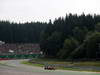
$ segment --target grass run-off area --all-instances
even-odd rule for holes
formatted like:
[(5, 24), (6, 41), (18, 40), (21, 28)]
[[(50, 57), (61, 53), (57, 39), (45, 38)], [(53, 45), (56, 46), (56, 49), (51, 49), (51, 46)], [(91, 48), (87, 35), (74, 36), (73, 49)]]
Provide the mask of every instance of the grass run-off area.
[[(91, 66), (96, 67), (100, 67), (100, 61), (72, 61), (74, 62), (70, 61), (63, 60), (55, 59), (46, 59), (42, 58), (44, 59), (32, 59), (30, 63), (29, 61), (24, 61), (20, 63), (25, 64), (33, 66), (42, 67), (46, 64), (51, 65), (59, 65), (55, 67), (58, 69), (68, 70), (72, 70), (85, 71), (91, 71), (100, 72), (100, 70), (96, 70), (92, 69), (88, 70), (84, 70), (79, 68), (72, 68), (76, 66), (80, 67), (78, 66), (83, 67), (83, 66), (87, 67), (87, 68)], [(32, 62), (33, 62), (33, 63), (32, 64)]]

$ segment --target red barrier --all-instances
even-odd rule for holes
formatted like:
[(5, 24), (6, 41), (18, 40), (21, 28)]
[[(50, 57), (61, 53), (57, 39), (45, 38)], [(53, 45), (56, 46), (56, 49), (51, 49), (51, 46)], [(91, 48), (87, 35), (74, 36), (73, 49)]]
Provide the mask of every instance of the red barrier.
[(0, 60), (13, 60), (10, 58), (0, 58)]

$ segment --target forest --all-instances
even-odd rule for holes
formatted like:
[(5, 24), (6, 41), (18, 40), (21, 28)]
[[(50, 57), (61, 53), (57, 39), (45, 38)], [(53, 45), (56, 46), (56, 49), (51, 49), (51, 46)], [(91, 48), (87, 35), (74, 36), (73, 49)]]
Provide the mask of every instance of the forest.
[(89, 14), (85, 15), (83, 12), (81, 15), (73, 14), (69, 13), (71, 14), (66, 14), (66, 16), (64, 17), (60, 17), (55, 19), (53, 22), (50, 19), (48, 23), (46, 22), (43, 23), (43, 22), (19, 23), (12, 23), (8, 21), (0, 21), (0, 39), (1, 41), (5, 41), (7, 43), (39, 43), (40, 45), (41, 50), (45, 56), (46, 57), (51, 57), (63, 59), (70, 59), (74, 58), (75, 59), (84, 58), (91, 59), (100, 58), (100, 15), (95, 14), (93, 15)]
[(25, 23), (15, 23), (7, 21), (0, 21), (0, 40), (5, 42), (6, 43), (39, 43), (40, 33), (40, 32), (46, 28), (47, 24), (45, 23), (38, 22), (34, 22), (28, 23), (29, 22)]

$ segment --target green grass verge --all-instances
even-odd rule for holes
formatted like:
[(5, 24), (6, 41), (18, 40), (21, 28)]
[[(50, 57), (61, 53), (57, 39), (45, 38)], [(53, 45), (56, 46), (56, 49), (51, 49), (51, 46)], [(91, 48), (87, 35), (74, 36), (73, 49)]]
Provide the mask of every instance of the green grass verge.
[(39, 64), (34, 64), (27, 61), (22, 61), (21, 64), (26, 64), (27, 65), (39, 67), (43, 67), (45, 65)]
[[(68, 61), (56, 59), (34, 59), (31, 61), (38, 62), (44, 62), (48, 64), (60, 64), (67, 65), (80, 66), (88, 66), (86, 67), (91, 66), (93, 66), (100, 67), (100, 61), (88, 61), (80, 62), (82, 61), (78, 62), (73, 62), (73, 63)], [(82, 70), (77, 68), (67, 67), (57, 67), (57, 69), (66, 70), (80, 71), (85, 71), (96, 72), (100, 72), (99, 70)], [(45, 65), (39, 64), (34, 64), (27, 61), (23, 61), (22, 64), (31, 65), (32, 66), (43, 67)]]
[(43, 58), (45, 59), (34, 59), (31, 61), (40, 62), (44, 62), (50, 64), (61, 64), (68, 65), (81, 66), (91, 66), (100, 67), (100, 61), (82, 61), (74, 62), (62, 60), (56, 59), (49, 59)]
[(85, 61), (83, 62), (75, 62), (74, 65), (79, 66), (91, 66), (100, 67), (100, 61)]
[(57, 68), (63, 70), (70, 70), (75, 71), (79, 71), (92, 72), (100, 72), (100, 70), (82, 70), (78, 68), (71, 68), (65, 67), (67, 68), (61, 67)]

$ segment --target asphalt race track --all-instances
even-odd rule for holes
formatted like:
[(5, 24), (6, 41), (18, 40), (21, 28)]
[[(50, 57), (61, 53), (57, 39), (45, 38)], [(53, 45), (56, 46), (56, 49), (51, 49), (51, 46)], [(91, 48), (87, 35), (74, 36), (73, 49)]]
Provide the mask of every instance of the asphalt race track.
[(100, 75), (100, 73), (92, 72), (87, 72), (77, 71), (73, 71), (59, 70), (44, 70), (43, 68), (30, 66), (19, 63), (24, 60), (6, 60), (4, 61), (0, 61), (0, 63), (3, 63), (1, 64), (0, 65), (0, 75)]

